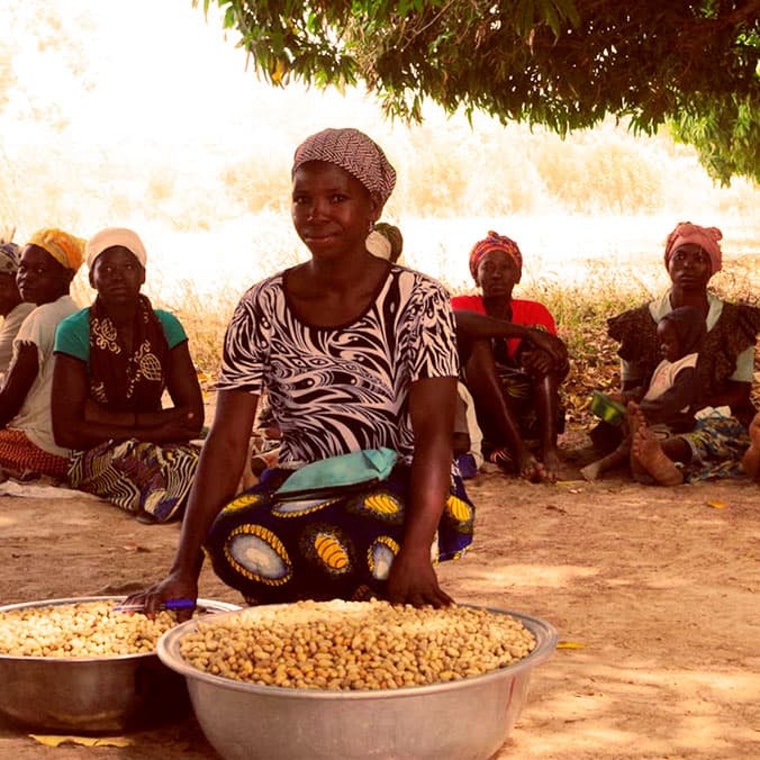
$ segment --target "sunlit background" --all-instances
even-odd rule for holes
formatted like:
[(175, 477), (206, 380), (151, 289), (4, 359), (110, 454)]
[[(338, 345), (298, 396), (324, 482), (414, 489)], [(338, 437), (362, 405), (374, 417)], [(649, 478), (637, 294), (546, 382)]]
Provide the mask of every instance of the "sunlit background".
[[(355, 126), (378, 140), (399, 172), (399, 183), (384, 216), (404, 231), (406, 262), (439, 278), (456, 292), (470, 287), (466, 258), (471, 245), (491, 228), (515, 238), (524, 252), (526, 282), (560, 282), (586, 278), (590, 261), (630, 270), (643, 281), (662, 277), (659, 261), (664, 238), (677, 221), (688, 220), (723, 228), (725, 254), (753, 268), (760, 238), (757, 185), (739, 178), (728, 189), (714, 186), (689, 147), (675, 145), (667, 136), (635, 137), (613, 122), (566, 139), (514, 124), (505, 129), (487, 117), (477, 117), (472, 128), (461, 114), (449, 119), (431, 105), (421, 126), (387, 122), (377, 101), (359, 92), (309, 91), (297, 84), (278, 90), (257, 80), (232, 32), (225, 35), (216, 9), (207, 16), (187, 0), (29, 0), (2, 6), (0, 50), (0, 166), (0, 230), (14, 231), (18, 243), (38, 227), (59, 226), (85, 238), (105, 226), (132, 226), (143, 238), (149, 253), (148, 294), (166, 306), (190, 289), (203, 298), (239, 293), (257, 279), (307, 256), (292, 230), (288, 210), (289, 170), (293, 149), (306, 135), (328, 126)], [(82, 276), (76, 293), (81, 301), (91, 296)]]

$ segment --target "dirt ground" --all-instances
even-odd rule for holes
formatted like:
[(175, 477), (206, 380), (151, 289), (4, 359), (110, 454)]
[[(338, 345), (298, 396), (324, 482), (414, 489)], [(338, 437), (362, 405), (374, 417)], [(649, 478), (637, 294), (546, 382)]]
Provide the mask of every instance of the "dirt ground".
[[(507, 608), (547, 619), (559, 629), (561, 647), (533, 673), (529, 699), (512, 734), (496, 757), (526, 760), (710, 759), (760, 757), (760, 519), (760, 491), (756, 485), (736, 481), (663, 488), (636, 485), (618, 476), (592, 484), (573, 478), (554, 485), (530, 485), (491, 471), (470, 482), (469, 490), (478, 507), (474, 549), (461, 561), (440, 566), (443, 585), (458, 601)], [(0, 604), (43, 599), (128, 592), (163, 575), (178, 536), (178, 526), (144, 526), (107, 504), (88, 498), (45, 499), (0, 496)], [(165, 727), (127, 735), (130, 746), (89, 748), (68, 744), (53, 748), (40, 745), (26, 733), (0, 722), (0, 758), (110, 758), (143, 760), (216, 758), (192, 717)], [(205, 570), (201, 582), (201, 596), (235, 602), (241, 601)]]

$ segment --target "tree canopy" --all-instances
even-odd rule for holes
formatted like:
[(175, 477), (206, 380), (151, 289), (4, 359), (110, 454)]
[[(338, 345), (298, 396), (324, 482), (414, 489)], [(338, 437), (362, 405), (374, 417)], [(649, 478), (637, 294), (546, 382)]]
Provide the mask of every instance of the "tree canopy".
[[(284, 87), (292, 78), (318, 87), (364, 85), (380, 98), (388, 115), (420, 122), (425, 98), (437, 103), (447, 111), (486, 112), (504, 123), (514, 121), (546, 126), (560, 134), (593, 126), (609, 115), (628, 123), (633, 131), (652, 134), (665, 125), (677, 140), (694, 145), (711, 177), (726, 185), (735, 174), (760, 180), (760, 0), (343, 0), (215, 0), (224, 12), (224, 27), (238, 30), (256, 69), (271, 84)], [(213, 0), (202, 0), (206, 12)]]

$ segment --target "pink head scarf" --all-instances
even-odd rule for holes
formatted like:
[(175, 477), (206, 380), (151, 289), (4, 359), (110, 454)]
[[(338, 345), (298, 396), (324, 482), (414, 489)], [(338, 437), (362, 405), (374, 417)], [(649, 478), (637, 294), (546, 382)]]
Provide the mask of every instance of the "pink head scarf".
[(522, 255), (518, 246), (513, 240), (505, 236), (500, 235), (493, 231), (489, 231), (487, 237), (474, 245), (470, 253), (469, 264), (470, 272), (477, 283), (477, 272), (479, 264), (484, 255), (492, 251), (502, 251), (508, 254), (514, 261), (518, 271), (517, 282), (520, 280), (522, 268)]
[(705, 251), (709, 257), (711, 265), (711, 275), (720, 271), (722, 266), (722, 254), (719, 242), (722, 238), (722, 231), (716, 227), (704, 227), (687, 222), (680, 222), (669, 235), (666, 242), (664, 257), (665, 266), (669, 267), (670, 260), (677, 249), (686, 244), (696, 244)]

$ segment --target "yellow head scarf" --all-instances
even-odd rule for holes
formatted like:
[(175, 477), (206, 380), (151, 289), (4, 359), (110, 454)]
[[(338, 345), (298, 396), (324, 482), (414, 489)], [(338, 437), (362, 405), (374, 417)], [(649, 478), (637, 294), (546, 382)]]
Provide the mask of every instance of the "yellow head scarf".
[(53, 228), (48, 228), (36, 231), (28, 241), (28, 244), (35, 245), (43, 249), (67, 269), (77, 271), (83, 262), (85, 245), (86, 241), (59, 229)]

